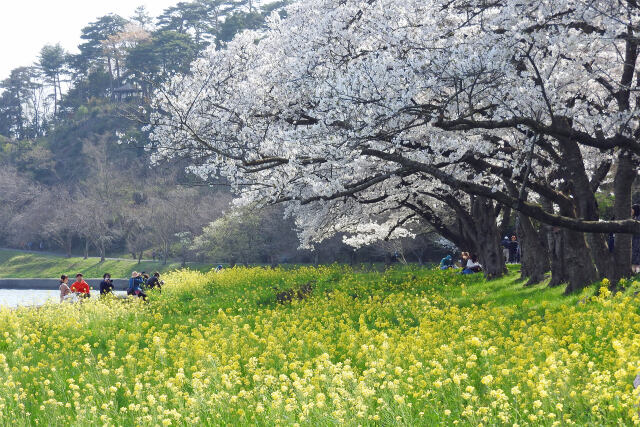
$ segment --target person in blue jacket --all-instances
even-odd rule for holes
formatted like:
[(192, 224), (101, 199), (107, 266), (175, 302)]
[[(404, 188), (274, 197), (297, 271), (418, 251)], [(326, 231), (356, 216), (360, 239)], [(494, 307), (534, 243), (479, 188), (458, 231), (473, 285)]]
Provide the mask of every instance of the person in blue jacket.
[(454, 267), (453, 259), (452, 259), (451, 255), (446, 255), (440, 262), (440, 269), (442, 270), (446, 270)]
[(144, 282), (142, 276), (138, 272), (134, 271), (129, 281), (129, 286), (127, 291), (127, 295), (135, 295), (146, 300), (147, 295), (143, 291), (142, 287)]

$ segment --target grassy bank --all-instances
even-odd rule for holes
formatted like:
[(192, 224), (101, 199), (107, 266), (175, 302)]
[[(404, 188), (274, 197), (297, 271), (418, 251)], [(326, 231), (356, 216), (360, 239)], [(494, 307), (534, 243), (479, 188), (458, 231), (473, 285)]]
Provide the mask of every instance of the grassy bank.
[[(99, 258), (91, 257), (87, 259), (80, 257), (67, 258), (53, 255), (0, 249), (0, 278), (54, 278), (64, 274), (73, 275), (79, 272), (83, 273), (86, 277), (96, 278), (101, 277), (106, 272), (111, 273), (113, 277), (122, 278), (129, 277), (133, 270), (150, 272), (157, 271), (163, 272), (175, 270), (181, 267), (179, 262), (169, 262), (166, 266), (160, 262), (142, 261), (139, 265), (136, 260), (115, 259), (107, 259), (102, 263)], [(189, 268), (196, 270), (203, 271), (211, 269), (211, 265), (197, 264), (189, 264)]]
[[(481, 278), (423, 269), (394, 269), (385, 273), (354, 272), (344, 266), (291, 269), (232, 269), (219, 273), (178, 272), (170, 274), (163, 294), (153, 294), (149, 304), (94, 301), (82, 304), (0, 311), (0, 424), (22, 425), (295, 425), (496, 425), (628, 425), (638, 421), (633, 379), (640, 369), (640, 302), (632, 295), (639, 283), (627, 284), (632, 290), (614, 297), (605, 292), (594, 298), (598, 285), (570, 298), (561, 296), (562, 290), (540, 286), (524, 288), (513, 270), (508, 277), (488, 283)], [(312, 294), (283, 304), (277, 302), (277, 293), (304, 290), (307, 283), (314, 283)]]

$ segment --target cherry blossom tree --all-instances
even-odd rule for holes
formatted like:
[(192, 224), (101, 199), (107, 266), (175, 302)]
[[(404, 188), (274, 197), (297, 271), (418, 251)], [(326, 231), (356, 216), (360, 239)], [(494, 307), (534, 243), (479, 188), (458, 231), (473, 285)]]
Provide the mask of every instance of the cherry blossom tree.
[[(241, 33), (223, 50), (210, 49), (204, 58), (195, 62), (189, 75), (175, 77), (156, 92), (150, 130), (159, 158), (187, 154), (193, 161), (192, 170), (202, 176), (223, 175), (239, 196), (237, 203), (286, 203), (287, 213), (295, 217), (304, 246), (339, 233), (350, 233), (352, 243), (403, 236), (412, 222), (425, 220), (449, 240), (473, 244), (493, 277), (500, 275), (504, 261), (498, 247), (499, 221), (508, 210), (515, 210), (532, 255), (545, 244), (538, 242), (532, 220), (562, 229), (570, 292), (602, 276), (614, 281), (630, 272), (630, 233), (640, 232), (640, 223), (630, 219), (631, 187), (638, 171), (640, 125), (638, 115), (640, 75), (636, 69), (640, 26), (640, 8), (634, 1), (552, 0), (428, 0), (348, 0), (340, 2), (316, 0), (289, 5), (285, 19), (273, 14), (265, 31)], [(605, 186), (615, 194), (615, 220), (599, 218), (595, 194)], [(608, 251), (603, 233), (618, 233), (614, 253)], [(537, 276), (549, 265), (531, 258), (529, 265)], [(453, 223), (466, 221), (455, 234)], [(449, 213), (444, 220), (437, 211)]]

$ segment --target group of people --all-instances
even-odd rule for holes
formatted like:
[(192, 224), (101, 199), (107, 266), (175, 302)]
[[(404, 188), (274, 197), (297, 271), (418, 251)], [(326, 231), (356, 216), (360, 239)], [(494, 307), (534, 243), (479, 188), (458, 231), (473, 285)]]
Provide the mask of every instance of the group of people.
[[(164, 282), (160, 280), (160, 273), (156, 272), (150, 275), (144, 272), (139, 273), (134, 270), (129, 281), (126, 295), (135, 296), (146, 300), (147, 295), (144, 291), (156, 288), (160, 291)], [(89, 284), (85, 281), (82, 273), (77, 273), (75, 282), (69, 286), (69, 276), (63, 274), (60, 278), (60, 283), (59, 287), (60, 295), (60, 301), (70, 300), (75, 297), (80, 298), (90, 298), (90, 294), (91, 290)], [(101, 296), (112, 294), (115, 288), (113, 281), (109, 273), (105, 273), (99, 287), (99, 291)]]
[[(483, 266), (480, 264), (478, 254), (467, 252), (461, 252), (459, 259), (455, 262), (452, 256), (448, 255), (443, 258), (440, 263), (440, 269), (445, 270), (455, 268), (459, 268), (461, 274), (469, 274), (478, 273), (483, 271)], [(520, 246), (516, 236), (512, 235), (510, 239), (507, 235), (502, 239), (501, 244), (503, 248), (503, 254), (506, 262), (511, 263), (519, 263), (521, 254), (520, 251)]]
[(135, 270), (130, 277), (127, 292), (128, 296), (134, 295), (143, 299), (146, 300), (147, 296), (144, 291), (148, 289), (150, 290), (156, 288), (160, 291), (164, 282), (159, 279), (160, 275), (157, 271), (151, 276), (144, 272), (139, 273)]
[(88, 284), (84, 281), (83, 274), (79, 273), (76, 276), (76, 280), (70, 287), (68, 283), (69, 281), (69, 276), (64, 274), (60, 276), (60, 283), (59, 287), (60, 293), (60, 301), (63, 302), (75, 296), (82, 298), (90, 298), (90, 288)]
[[(477, 255), (466, 252), (462, 252), (459, 263), (454, 263), (452, 256), (448, 255), (440, 261), (440, 269), (444, 270), (457, 267), (461, 268), (463, 274), (469, 274), (482, 271), (482, 267), (478, 262)], [(520, 263), (521, 253), (521, 249), (516, 236), (512, 235), (510, 239), (507, 235), (502, 239), (501, 243), (505, 260), (510, 264)], [(640, 273), (640, 234), (634, 234), (632, 237), (632, 252), (631, 257), (632, 271), (635, 275)], [(640, 204), (635, 204), (632, 207), (631, 216), (635, 221), (640, 221)], [(615, 245), (615, 234), (610, 232), (607, 242), (610, 251), (613, 252)]]
[(462, 252), (460, 258), (458, 262), (454, 262), (453, 257), (450, 255), (445, 256), (440, 263), (440, 269), (445, 270), (455, 268), (461, 268), (461, 274), (469, 274), (478, 273), (483, 271), (482, 266), (479, 262), (477, 254), (471, 254), (468, 252)]
[(501, 244), (503, 248), (503, 254), (505, 259), (507, 263), (515, 264), (520, 263), (521, 253), (521, 249), (518, 241), (516, 236), (512, 235), (510, 239), (507, 235), (502, 239)]

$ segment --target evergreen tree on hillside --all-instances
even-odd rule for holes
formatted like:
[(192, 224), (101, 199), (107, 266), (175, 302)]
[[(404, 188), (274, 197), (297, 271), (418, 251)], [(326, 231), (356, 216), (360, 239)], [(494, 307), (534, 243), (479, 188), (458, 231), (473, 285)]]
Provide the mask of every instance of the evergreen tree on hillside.
[(61, 77), (65, 71), (68, 58), (67, 54), (59, 43), (55, 45), (47, 45), (42, 48), (39, 55), (38, 64), (53, 91), (54, 109), (54, 116), (57, 115), (58, 109), (58, 98), (62, 96)]
[(38, 72), (34, 67), (20, 67), (11, 71), (10, 76), (6, 79), (0, 82), (0, 87), (3, 91), (0, 97), (0, 135), (18, 139), (34, 137), (39, 133), (40, 116), (37, 121), (34, 127), (34, 112), (38, 111), (39, 116), (40, 106), (37, 98), (34, 98), (39, 84), (37, 81)]

